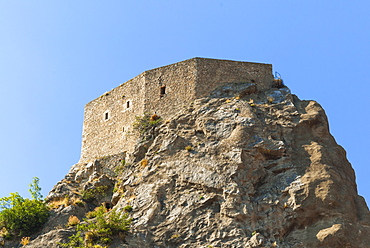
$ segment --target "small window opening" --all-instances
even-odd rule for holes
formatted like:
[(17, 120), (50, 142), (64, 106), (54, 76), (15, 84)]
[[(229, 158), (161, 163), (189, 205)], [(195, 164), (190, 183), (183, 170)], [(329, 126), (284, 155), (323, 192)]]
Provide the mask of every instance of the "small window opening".
[(166, 94), (166, 86), (161, 86), (160, 89), (160, 95), (161, 97)]
[(128, 109), (130, 106), (130, 101), (127, 101), (126, 106)]
[(104, 115), (104, 119), (107, 120), (109, 119), (109, 113), (107, 111)]
[(125, 128), (123, 126), (122, 131), (123, 132), (125, 132)]

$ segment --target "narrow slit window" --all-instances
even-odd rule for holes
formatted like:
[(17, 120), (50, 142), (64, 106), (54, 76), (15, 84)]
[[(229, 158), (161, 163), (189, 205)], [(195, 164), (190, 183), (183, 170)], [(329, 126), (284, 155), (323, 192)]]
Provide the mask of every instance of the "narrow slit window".
[(127, 101), (126, 106), (128, 109), (130, 106), (130, 101)]
[(162, 96), (166, 94), (166, 86), (161, 86), (160, 89), (160, 95)]
[(105, 120), (108, 120), (109, 118), (109, 112), (105, 112), (104, 117)]

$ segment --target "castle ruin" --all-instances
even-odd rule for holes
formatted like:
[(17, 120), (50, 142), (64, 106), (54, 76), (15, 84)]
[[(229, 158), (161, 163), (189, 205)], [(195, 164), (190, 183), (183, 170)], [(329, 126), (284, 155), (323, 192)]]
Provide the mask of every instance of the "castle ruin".
[(268, 64), (201, 58), (193, 58), (188, 60), (146, 71), (90, 102), (85, 107), (82, 140), (82, 145), (80, 162), (86, 162), (93, 159), (126, 151), (132, 153), (137, 138), (132, 127), (136, 116), (142, 116), (145, 112), (155, 113), (166, 120), (196, 99), (208, 96), (216, 89), (221, 86), (232, 83), (241, 84), (255, 84), (258, 90), (269, 89), (273, 85), (272, 65)]

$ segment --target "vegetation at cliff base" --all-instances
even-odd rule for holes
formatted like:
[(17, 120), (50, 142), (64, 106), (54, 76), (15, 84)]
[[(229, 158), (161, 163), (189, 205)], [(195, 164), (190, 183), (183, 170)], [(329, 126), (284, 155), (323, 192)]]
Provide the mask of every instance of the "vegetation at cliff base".
[(39, 186), (39, 180), (36, 176), (30, 185), (29, 193), (30, 192), (33, 199), (24, 198), (17, 193), (10, 193), (10, 196), (6, 197), (0, 198), (0, 236), (3, 236), (5, 238), (10, 238), (14, 236), (26, 236), (30, 235), (36, 231), (47, 221), (49, 214), (49, 210), (47, 206), (40, 193), (41, 189)]
[(82, 222), (76, 224), (77, 233), (69, 237), (69, 242), (65, 243), (59, 243), (60, 247), (73, 248), (102, 247), (104, 247), (112, 241), (112, 237), (116, 235), (122, 238), (124, 237), (124, 232), (128, 230), (131, 220), (128, 216), (128, 212), (122, 213), (118, 212), (114, 210), (108, 211), (104, 206), (100, 206), (93, 211), (86, 214), (87, 218)]

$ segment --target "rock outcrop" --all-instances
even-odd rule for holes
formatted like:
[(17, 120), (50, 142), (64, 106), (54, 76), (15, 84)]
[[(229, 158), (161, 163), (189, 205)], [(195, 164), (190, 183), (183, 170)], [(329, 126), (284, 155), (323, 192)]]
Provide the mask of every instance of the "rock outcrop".
[[(118, 211), (129, 205), (133, 207), (130, 213), (132, 220), (131, 227), (124, 240), (114, 239), (109, 247), (179, 247), (183, 248), (198, 247), (284, 247), (288, 248), (319, 247), (354, 247), (370, 247), (370, 214), (364, 199), (357, 194), (354, 172), (342, 147), (337, 144), (329, 132), (327, 119), (324, 111), (316, 101), (301, 101), (285, 87), (259, 92), (254, 84), (231, 84), (219, 88), (208, 97), (196, 100), (174, 116), (138, 139), (135, 150), (132, 154), (120, 153), (87, 163), (74, 165), (64, 179), (55, 186), (47, 198), (52, 203), (67, 201), (52, 211), (52, 215), (42, 231), (25, 247), (60, 247), (57, 242), (64, 242), (75, 231), (74, 227), (65, 228), (69, 216), (74, 215), (81, 219), (89, 211), (103, 203), (110, 204)], [(105, 193), (98, 193), (81, 204), (72, 204), (81, 198), (81, 192), (101, 187)]]

